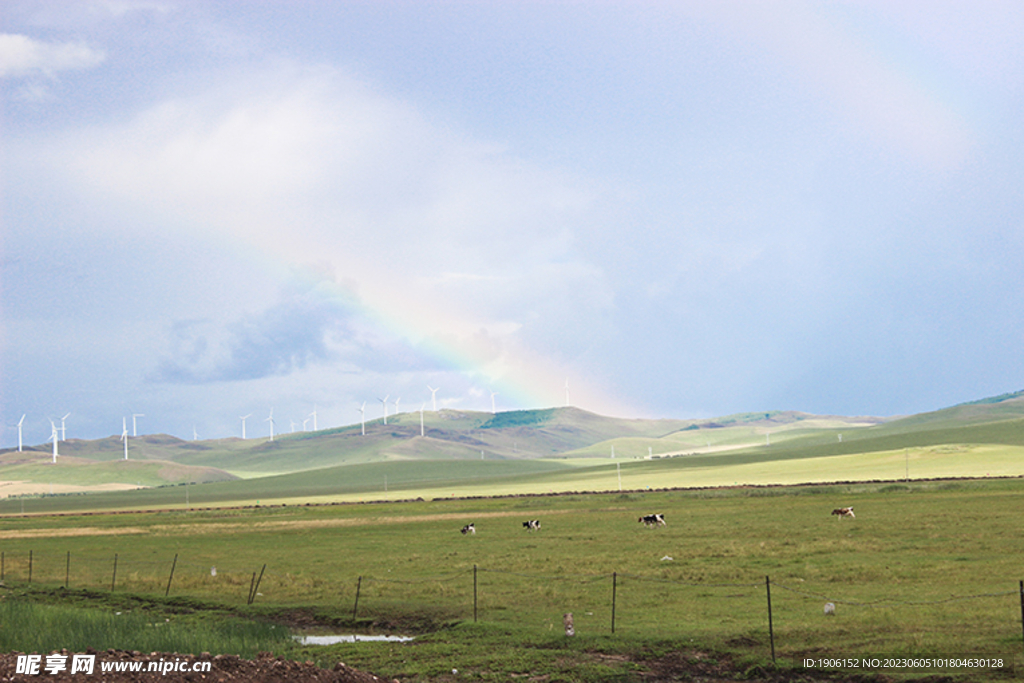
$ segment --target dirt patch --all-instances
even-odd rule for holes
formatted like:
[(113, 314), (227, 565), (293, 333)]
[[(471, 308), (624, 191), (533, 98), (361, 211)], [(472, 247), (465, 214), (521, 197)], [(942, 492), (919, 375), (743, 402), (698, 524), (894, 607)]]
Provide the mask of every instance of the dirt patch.
[(146, 488), (134, 485), (119, 483), (111, 483), (91, 485), (55, 484), (16, 480), (14, 481), (0, 481), (0, 495), (11, 497), (22, 495), (58, 494), (119, 491)]
[(79, 527), (77, 528), (55, 528), (10, 530), (0, 531), (0, 539), (12, 539), (54, 537), (74, 537), (89, 536), (142, 534), (149, 532), (145, 528), (134, 527), (99, 528), (93, 527)]
[[(144, 653), (115, 650), (100, 652), (90, 651), (84, 654), (96, 655), (93, 675), (114, 683), (168, 681), (168, 673), (160, 672), (159, 667), (174, 665), (176, 669), (168, 669), (174, 680), (225, 683), (248, 682), (263, 683), (381, 683), (384, 679), (350, 667), (340, 662), (331, 669), (323, 669), (310, 662), (298, 662), (277, 657), (267, 653), (260, 653), (255, 659), (247, 660), (234, 655), (219, 655), (215, 656), (205, 653), (198, 657), (165, 653)], [(72, 653), (65, 651), (56, 654), (66, 657), (66, 669), (52, 674), (45, 669), (47, 657), (42, 658), (39, 674), (16, 673), (18, 653), (0, 655), (0, 681), (38, 681), (42, 675), (49, 681), (77, 681), (82, 679), (83, 673), (70, 674)], [(103, 664), (124, 670), (100, 671)], [(151, 662), (157, 664), (157, 670), (148, 671)], [(142, 670), (137, 672), (126, 670), (134, 667)]]
[[(794, 669), (777, 669), (772, 666), (742, 666), (729, 655), (701, 650), (678, 650), (654, 657), (643, 657), (632, 660), (642, 669), (635, 677), (644, 683), (656, 683), (680, 681), (690, 681), (704, 683), (718, 683), (728, 681), (744, 680), (759, 683), (892, 683), (892, 678), (876, 673), (848, 673), (837, 671)], [(928, 676), (910, 681), (934, 683), (950, 683), (952, 678)]]

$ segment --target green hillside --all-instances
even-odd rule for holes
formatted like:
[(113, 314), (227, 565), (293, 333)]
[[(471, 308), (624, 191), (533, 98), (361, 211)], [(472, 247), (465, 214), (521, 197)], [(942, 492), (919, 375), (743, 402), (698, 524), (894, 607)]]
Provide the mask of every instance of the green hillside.
[(90, 494), (88, 506), (152, 506), (184, 504), (182, 493), (169, 484), (212, 482), (191, 487), (192, 504), (251, 504), (258, 500), (366, 500), (385, 496), (436, 497), (596, 490), (834, 481), (913, 477), (1024, 476), (1024, 395), (1015, 393), (898, 419), (812, 415), (791, 411), (737, 414), (706, 420), (630, 420), (605, 417), (574, 408), (488, 413), (447, 410), (425, 413), (421, 436), (420, 413), (405, 413), (366, 424), (364, 436), (361, 426), (288, 434), (269, 439), (229, 439), (189, 442), (165, 435), (148, 435), (130, 439), (128, 462), (118, 439), (63, 441), (57, 466), (42, 448), (0, 453), (0, 495), (18, 490), (14, 483), (36, 482), (32, 493), (44, 493), (39, 484), (85, 487), (118, 484), (156, 488), (150, 491)]

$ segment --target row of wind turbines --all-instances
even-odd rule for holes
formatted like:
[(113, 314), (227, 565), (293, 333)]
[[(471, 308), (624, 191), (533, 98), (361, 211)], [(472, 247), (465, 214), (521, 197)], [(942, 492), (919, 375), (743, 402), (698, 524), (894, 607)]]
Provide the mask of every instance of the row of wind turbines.
[[(47, 442), (52, 442), (52, 462), (55, 464), (59, 455), (59, 441), (66, 441), (66, 420), (72, 414), (69, 412), (60, 418), (61, 425), (58, 434), (58, 429), (54, 420), (50, 418), (51, 428), (51, 435)], [(124, 444), (124, 459), (128, 460), (128, 444), (127, 417), (123, 418), (123, 426), (121, 440)], [(17, 425), (18, 429), (18, 452), (23, 452), (23, 427), (27, 414), (23, 414)], [(137, 418), (146, 416), (143, 414), (132, 414), (133, 430), (133, 436), (137, 438)]]
[[(270, 441), (273, 441), (275, 436), (274, 427), (276, 423), (273, 416), (273, 408), (271, 408), (268, 417), (263, 420), (269, 424)], [(303, 431), (311, 419), (313, 424), (313, 431), (318, 431), (316, 406), (314, 403), (314, 410), (303, 422)], [(383, 424), (387, 426), (388, 410), (388, 402), (391, 395), (387, 395), (383, 398), (378, 398), (382, 405), (383, 411)], [(243, 440), (247, 438), (246, 421), (254, 415), (251, 413), (244, 416), (239, 416), (241, 423), (241, 436)], [(365, 436), (365, 415), (366, 401), (357, 409), (361, 417), (361, 435)], [(436, 392), (440, 389), (427, 386), (431, 394), (432, 411), (437, 412)], [(425, 432), (423, 417), (425, 403), (420, 407), (421, 437)], [(395, 412), (391, 415), (398, 415), (400, 408), (401, 397), (394, 399)], [(495, 412), (494, 398), (498, 395), (496, 391), (491, 393), (492, 404), (492, 413)], [(291, 421), (292, 430), (294, 433), (296, 423)]]
[[(54, 419), (50, 419), (52, 431), (49, 439), (53, 444), (53, 463), (58, 456), (58, 441), (66, 441), (66, 420), (72, 414), (69, 412), (60, 418), (60, 435)], [(123, 417), (121, 439), (124, 446), (124, 459), (128, 460), (129, 440), (127, 425), (127, 417)], [(302, 422), (303, 432), (311, 420), (313, 424), (313, 431), (318, 431), (316, 403), (313, 410)], [(18, 452), (23, 452), (23, 425), (26, 417), (24, 413), (17, 424), (18, 432)], [(263, 421), (269, 424), (270, 441), (274, 441), (275, 431), (275, 423), (272, 407), (268, 417)], [(387, 426), (389, 394), (384, 397), (376, 399), (382, 404), (383, 416), (383, 424)], [(360, 413), (361, 433), (365, 437), (365, 415), (366, 401), (356, 410)], [(427, 389), (431, 392), (432, 411), (437, 412), (437, 403), (436, 396), (439, 389), (427, 385)], [(241, 439), (247, 439), (246, 422), (253, 414), (238, 417), (241, 421)], [(137, 437), (137, 419), (146, 415), (132, 413), (132, 438)], [(421, 436), (425, 435), (425, 429), (423, 415), (426, 403), (424, 402), (420, 409), (420, 418)], [(496, 404), (495, 399), (499, 394), (494, 391), (490, 392), (492, 414), (496, 414)], [(393, 402), (395, 409), (393, 415), (399, 414), (401, 397), (397, 397)], [(566, 378), (565, 389), (565, 404), (569, 406), (569, 384)], [(193, 428), (193, 440), (199, 440), (195, 428)], [(292, 419), (291, 428), (294, 433), (296, 424)]]

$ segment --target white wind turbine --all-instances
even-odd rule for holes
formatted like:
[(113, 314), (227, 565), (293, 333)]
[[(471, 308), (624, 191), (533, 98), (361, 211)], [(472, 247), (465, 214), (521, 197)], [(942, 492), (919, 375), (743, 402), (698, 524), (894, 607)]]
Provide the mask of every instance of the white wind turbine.
[(56, 464), (58, 453), (58, 445), (59, 437), (57, 429), (55, 424), (53, 420), (50, 420), (52, 430), (50, 439), (53, 443), (53, 457), (52, 462)]
[(424, 413), (425, 403), (422, 403), (420, 410), (420, 417), (421, 437), (425, 435), (424, 420)]
[(496, 414), (495, 400), (495, 396), (499, 394), (496, 392), (491, 392), (492, 414)]
[(387, 401), (390, 395), (386, 395), (383, 399), (377, 398), (382, 403), (383, 411), (383, 424), (387, 426)]
[(296, 422), (292, 419), (290, 419), (290, 430), (293, 434), (295, 432), (295, 428)]
[(358, 409), (361, 415), (361, 435), (365, 437), (365, 407), (366, 403), (363, 402), (362, 406)]
[(428, 384), (427, 387), (429, 391), (430, 389), (432, 396), (432, 409), (435, 413), (437, 411), (436, 402), (436, 392), (440, 389), (436, 388), (431, 388)]
[(313, 422), (313, 430), (314, 432), (318, 431), (317, 420), (317, 415), (316, 404), (314, 404), (314, 409), (310, 416)]
[(64, 416), (60, 418), (61, 422), (61, 440), (66, 441), (66, 428), (65, 423), (66, 419), (70, 416), (70, 412)]
[(193, 427), (193, 440), (196, 441), (198, 440), (198, 436), (195, 425)]
[(18, 429), (18, 440), (19, 442), (18, 451), (22, 453), (23, 447), (23, 423), (26, 416), (24, 413), (17, 425)]
[(395, 415), (398, 415), (399, 411), (399, 409), (400, 397), (396, 399), (394, 403), (395, 405)]
[(132, 436), (137, 438), (137, 423), (136, 421), (137, 417), (145, 417), (145, 414), (133, 414), (133, 432)]
[(569, 380), (570, 379), (566, 378), (565, 383), (565, 405), (567, 408), (570, 404), (569, 391)]
[(242, 427), (242, 439), (245, 440), (246, 438), (246, 420), (253, 415), (249, 414), (245, 416), (240, 416)]
[(128, 434), (126, 423), (126, 418), (123, 417), (123, 427), (122, 431), (121, 440), (124, 444), (124, 460), (128, 460), (128, 443), (129, 439)]
[(273, 418), (273, 408), (271, 408), (269, 416), (265, 421), (269, 422), (270, 428), (270, 441), (274, 441), (274, 426), (275, 422)]

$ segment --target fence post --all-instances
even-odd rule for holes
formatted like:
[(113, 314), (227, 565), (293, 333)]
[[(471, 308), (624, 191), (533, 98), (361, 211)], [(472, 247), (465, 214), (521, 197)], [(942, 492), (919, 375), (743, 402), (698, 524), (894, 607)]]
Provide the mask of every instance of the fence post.
[(33, 552), (34, 551), (30, 550), (29, 557), (28, 583), (31, 584), (32, 580), (33, 560)]
[(772, 610), (770, 590), (770, 583), (769, 576), (766, 575), (765, 579), (767, 595), (768, 613), (769, 629), (771, 649), (773, 664), (775, 664), (776, 660), (774, 640), (773, 629)]
[(115, 588), (116, 578), (116, 572), (117, 566), (118, 556), (115, 552), (113, 567), (113, 571), (111, 587), (111, 592), (114, 592)]
[(253, 572), (251, 580), (250, 587), (247, 597), (247, 605), (251, 604), (252, 596), (255, 584), (256, 576), (256, 572)]
[(477, 621), (478, 609), (478, 597), (477, 588), (478, 584), (477, 579), (477, 566), (478, 565), (474, 564), (473, 573), (473, 584), (474, 606), (474, 623), (478, 622)]
[(263, 575), (267, 564), (264, 564), (261, 569), (259, 576), (256, 581), (255, 585), (252, 590), (249, 602), (251, 605), (254, 601)]
[(0, 583), (4, 580), (5, 551), (0, 551)]
[(612, 599), (611, 622), (611, 633), (614, 634), (615, 632), (616, 600), (617, 580), (617, 572), (613, 572), (613, 584)]
[(70, 551), (67, 551), (66, 571), (65, 588), (66, 589), (68, 588), (69, 584), (70, 557)]
[(170, 574), (167, 586), (165, 593), (165, 597), (168, 597), (176, 565), (178, 554), (176, 553), (174, 557)]
[(360, 575), (358, 578), (354, 605), (353, 610), (353, 620), (357, 619), (357, 611), (360, 594), (361, 586), (361, 581), (362, 577)]

